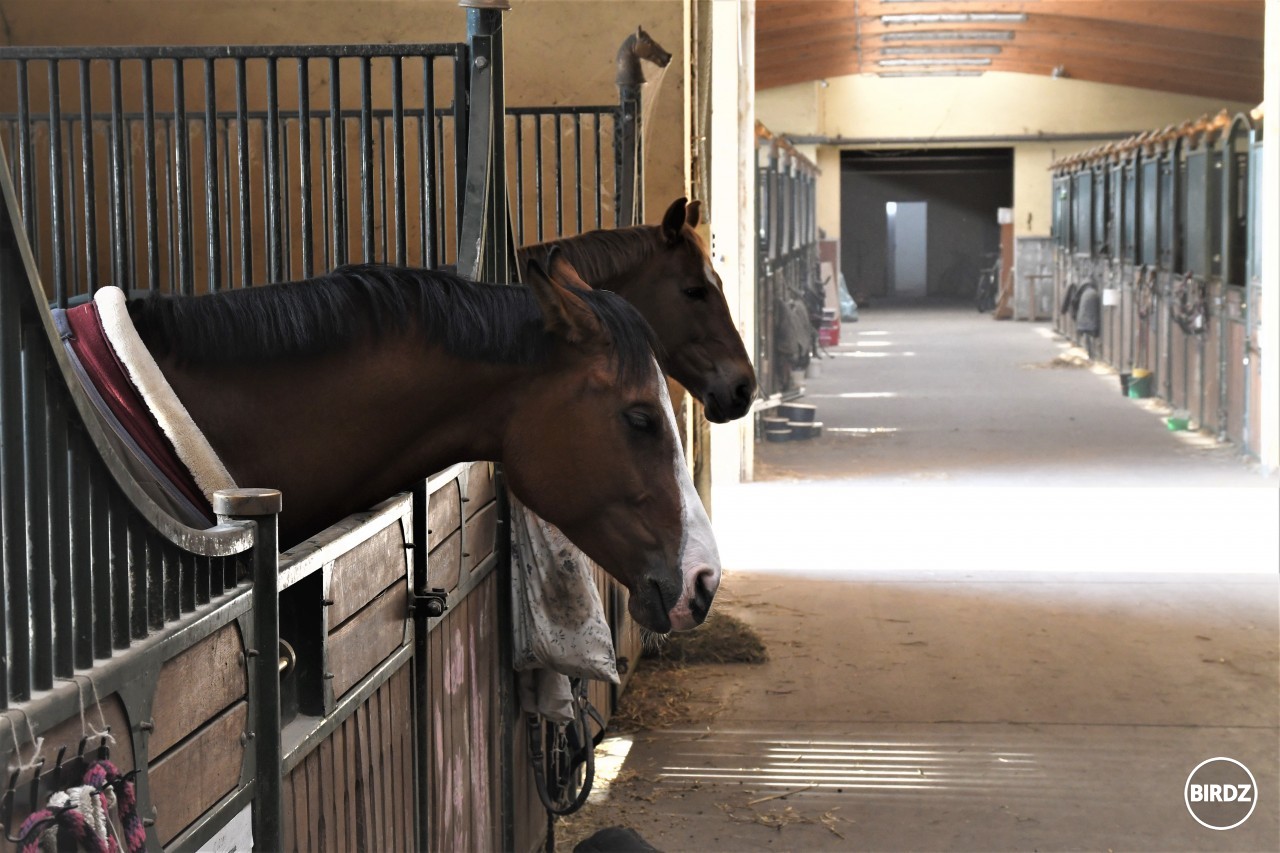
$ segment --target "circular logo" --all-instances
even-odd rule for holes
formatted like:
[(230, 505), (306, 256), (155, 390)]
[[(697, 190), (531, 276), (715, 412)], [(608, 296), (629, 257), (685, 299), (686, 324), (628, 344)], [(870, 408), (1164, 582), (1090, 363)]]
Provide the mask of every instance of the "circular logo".
[(1184, 800), (1191, 816), (1201, 825), (1213, 830), (1229, 830), (1243, 823), (1251, 816), (1257, 801), (1256, 779), (1246, 766), (1234, 759), (1225, 757), (1215, 757), (1202, 762), (1194, 768), (1187, 778), (1184, 788)]

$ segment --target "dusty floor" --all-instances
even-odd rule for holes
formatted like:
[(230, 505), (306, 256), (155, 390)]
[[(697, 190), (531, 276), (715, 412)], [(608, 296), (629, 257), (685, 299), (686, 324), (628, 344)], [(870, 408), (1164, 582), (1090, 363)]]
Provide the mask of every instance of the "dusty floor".
[[(662, 850), (1280, 850), (1280, 631), (1277, 484), (1205, 438), (1167, 433), (1155, 407), (1121, 398), (1115, 377), (1084, 368), (1048, 367), (1065, 349), (1042, 325), (1005, 323), (957, 310), (867, 310), (807, 389), (830, 433), (819, 442), (759, 447), (759, 471), (771, 479), (715, 494), (714, 516), (726, 568), (719, 605), (759, 630), (771, 657), (766, 665), (703, 666), (644, 676), (676, 683), (690, 722), (622, 737), (610, 749), (627, 755), (617, 778), (576, 821), (560, 828), (561, 851), (592, 826), (628, 824)], [(1244, 824), (1225, 832), (1202, 828), (1182, 800), (1187, 777), (1200, 761), (1218, 756), (1238, 759), (1256, 776), (1259, 803)]]

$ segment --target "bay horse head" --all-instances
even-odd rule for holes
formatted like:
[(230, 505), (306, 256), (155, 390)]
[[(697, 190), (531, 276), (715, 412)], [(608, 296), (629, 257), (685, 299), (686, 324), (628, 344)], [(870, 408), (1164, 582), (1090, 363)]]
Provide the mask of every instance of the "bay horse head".
[(638, 623), (655, 632), (693, 628), (705, 618), (720, 580), (720, 564), (711, 528), (684, 461), (664, 378), (654, 357), (652, 331), (633, 307), (615, 294), (565, 287), (533, 264), (526, 287), (478, 284), (447, 273), (370, 264), (343, 268), (311, 280), (190, 297), (153, 298), (129, 304), (134, 325), (176, 394), (237, 484), (277, 487), (284, 495), (280, 540), (287, 547), (455, 463), (483, 459), (503, 463), (510, 489), (527, 507), (550, 522), (630, 591), (630, 610)]
[(535, 261), (528, 266), (527, 284), (537, 299), (548, 336), (554, 340), (552, 362), (558, 369), (530, 382), (517, 401), (504, 442), (504, 468), (511, 489), (524, 504), (565, 533), (572, 542), (630, 590), (629, 610), (639, 624), (658, 632), (693, 628), (705, 619), (720, 578), (719, 559), (710, 523), (687, 469), (665, 380), (656, 360), (649, 355), (644, 370), (625, 369), (616, 332), (610, 332), (587, 302), (605, 296), (615, 311), (647, 329), (643, 319), (621, 299), (571, 285), (574, 279), (545, 273)]
[(747, 415), (757, 392), (757, 378), (706, 248), (695, 229), (700, 221), (700, 202), (679, 198), (668, 207), (660, 225), (598, 231), (520, 249), (519, 258), (525, 268), (531, 260), (541, 260), (557, 276), (586, 283), (595, 288), (614, 291), (636, 307), (657, 334), (663, 369), (703, 403), (708, 420), (721, 424)]

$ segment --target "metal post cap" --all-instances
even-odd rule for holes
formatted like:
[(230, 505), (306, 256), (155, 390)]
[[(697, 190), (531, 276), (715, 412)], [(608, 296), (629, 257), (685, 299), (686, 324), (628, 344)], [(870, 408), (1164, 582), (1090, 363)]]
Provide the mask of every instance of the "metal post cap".
[(258, 488), (235, 488), (216, 491), (213, 496), (212, 504), (215, 514), (219, 516), (242, 517), (262, 516), (278, 514), (281, 510), (282, 494), (279, 490)]

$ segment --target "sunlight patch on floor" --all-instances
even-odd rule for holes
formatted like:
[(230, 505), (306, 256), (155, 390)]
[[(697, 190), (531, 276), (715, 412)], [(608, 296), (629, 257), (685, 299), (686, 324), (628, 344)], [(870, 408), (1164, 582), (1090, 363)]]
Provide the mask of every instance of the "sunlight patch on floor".
[(634, 738), (630, 735), (620, 735), (605, 738), (595, 749), (595, 771), (594, 784), (587, 803), (599, 803), (608, 799), (611, 785), (619, 776), (634, 743)]

